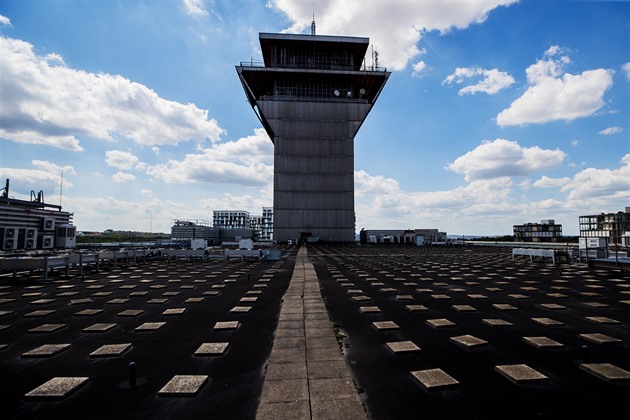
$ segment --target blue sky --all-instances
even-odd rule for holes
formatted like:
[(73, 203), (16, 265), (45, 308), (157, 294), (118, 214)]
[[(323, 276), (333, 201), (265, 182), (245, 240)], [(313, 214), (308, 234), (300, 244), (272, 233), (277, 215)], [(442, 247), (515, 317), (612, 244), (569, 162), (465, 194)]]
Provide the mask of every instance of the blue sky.
[(43, 190), (47, 201), (73, 213), (78, 230), (115, 229), (168, 232), (174, 219), (211, 220), (214, 209), (241, 209), (260, 215), (263, 206), (272, 206), (273, 147), (246, 100), (234, 68), (241, 61), (261, 58), (258, 32), (309, 33), (314, 8), (318, 35), (367, 36), (380, 56), (379, 63), (393, 73), (355, 140), (355, 203), (358, 229), (437, 228), (450, 234), (485, 235), (512, 234), (512, 225), (554, 218), (566, 235), (578, 235), (578, 215), (621, 211), (630, 204), (630, 3), (625, 1), (357, 1), (236, 0), (106, 1), (3, 1), (0, 5), (0, 179), (11, 178), (11, 196), (28, 200), (31, 191)]

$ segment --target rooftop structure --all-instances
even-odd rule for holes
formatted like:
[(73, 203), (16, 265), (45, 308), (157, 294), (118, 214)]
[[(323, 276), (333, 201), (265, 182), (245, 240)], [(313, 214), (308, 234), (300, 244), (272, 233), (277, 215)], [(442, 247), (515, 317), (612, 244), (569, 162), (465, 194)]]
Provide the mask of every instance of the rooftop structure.
[(606, 238), (611, 245), (615, 244), (619, 245), (623, 244), (622, 238), (624, 234), (630, 230), (630, 207), (626, 207), (624, 212), (620, 211), (616, 213), (605, 213), (581, 216), (579, 218), (579, 223), (580, 237), (587, 238)]
[(31, 191), (31, 200), (14, 199), (10, 195), (10, 180), (7, 178), (5, 187), (1, 189), (0, 200), (0, 250), (7, 251), (64, 248), (73, 248), (76, 243), (76, 229), (72, 224), (73, 213), (64, 212), (60, 205), (49, 204), (45, 202), (43, 191)]
[(543, 220), (539, 223), (526, 223), (522, 225), (514, 225), (513, 229), (515, 241), (524, 242), (559, 242), (562, 238), (562, 224), (555, 224), (555, 220), (551, 219), (547, 220)]
[(246, 62), (236, 68), (247, 98), (274, 144), (274, 167), (273, 238), (280, 242), (311, 237), (333, 242), (353, 242), (355, 230), (354, 193), (354, 138), (366, 117), (374, 105), (390, 74), (376, 63), (368, 68), (363, 62), (369, 45), (369, 38), (314, 35), (309, 35), (261, 33), (259, 37), (264, 63)]

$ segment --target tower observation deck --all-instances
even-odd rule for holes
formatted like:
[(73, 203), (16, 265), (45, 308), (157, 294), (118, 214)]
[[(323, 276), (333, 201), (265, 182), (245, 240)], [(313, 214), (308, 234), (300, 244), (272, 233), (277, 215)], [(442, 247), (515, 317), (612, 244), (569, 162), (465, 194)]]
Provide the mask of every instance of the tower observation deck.
[(273, 238), (280, 242), (315, 237), (332, 242), (353, 242), (355, 233), (354, 190), (354, 138), (376, 101), (390, 74), (383, 67), (363, 65), (369, 42), (369, 38), (332, 36), (259, 33), (264, 63), (242, 62), (236, 69), (248, 100), (274, 144), (274, 157)]

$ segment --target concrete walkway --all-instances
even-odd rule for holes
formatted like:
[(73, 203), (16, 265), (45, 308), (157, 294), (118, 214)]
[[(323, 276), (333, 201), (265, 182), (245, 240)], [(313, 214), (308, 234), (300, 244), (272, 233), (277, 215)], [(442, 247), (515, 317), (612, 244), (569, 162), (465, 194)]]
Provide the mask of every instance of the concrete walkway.
[(336, 339), (322, 298), (316, 273), (308, 258), (306, 248), (302, 247), (297, 254), (295, 267), (290, 284), (284, 298), (271, 354), (267, 363), (265, 379), (260, 403), (257, 414), (257, 419), (366, 419), (367, 415), (361, 402)]

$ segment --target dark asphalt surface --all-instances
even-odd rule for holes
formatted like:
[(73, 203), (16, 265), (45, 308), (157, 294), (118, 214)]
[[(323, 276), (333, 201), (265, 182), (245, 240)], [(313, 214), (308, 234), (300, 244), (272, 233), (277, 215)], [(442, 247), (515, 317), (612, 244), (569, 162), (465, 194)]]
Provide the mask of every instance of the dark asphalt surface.
[[(424, 248), (363, 246), (350, 248), (311, 247), (309, 254), (318, 274), (330, 316), (345, 338), (343, 342), (347, 361), (363, 394), (370, 417), (374, 419), (527, 419), (551, 418), (627, 419), (630, 384), (611, 384), (578, 368), (586, 355), (589, 362), (607, 362), (630, 371), (630, 306), (619, 301), (630, 299), (630, 279), (609, 271), (601, 271), (565, 264), (554, 265), (549, 261), (512, 260), (510, 249), (484, 248)], [(461, 383), (458, 387), (441, 391), (424, 391), (409, 373), (413, 371), (440, 368)], [(514, 384), (495, 371), (495, 365), (526, 364), (549, 377), (548, 382), (532, 384)], [(524, 342), (522, 337), (547, 336), (565, 345), (563, 349), (538, 349)], [(384, 343), (411, 340), (422, 349), (417, 354), (394, 355)], [(488, 341), (488, 345), (468, 350), (452, 343), (450, 337), (468, 334)], [(581, 339), (578, 334), (596, 332), (622, 339), (620, 344), (596, 345)], [(401, 328), (389, 331), (376, 331), (371, 322), (392, 320)], [(426, 324), (427, 319), (445, 318), (455, 323), (453, 327), (437, 328)], [(503, 319), (514, 325), (505, 327), (491, 327), (481, 321), (487, 318)], [(562, 326), (540, 326), (531, 319), (545, 317), (563, 322)], [(620, 324), (604, 325), (585, 319), (593, 316), (604, 316), (617, 320)], [(362, 314), (359, 306), (379, 306), (381, 313)], [(409, 304), (425, 305), (428, 311), (412, 312), (404, 308)], [(459, 312), (452, 305), (471, 305), (475, 312)], [(551, 310), (540, 305), (555, 302), (567, 308)], [(511, 304), (516, 310), (500, 311), (493, 304)], [(355, 302), (356, 290), (369, 297), (369, 301)], [(412, 295), (413, 301), (397, 300), (395, 295)], [(605, 303), (608, 307), (592, 308), (590, 302)], [(436, 295), (446, 295), (449, 299), (437, 299)]]
[[(418, 248), (411, 246), (310, 246), (307, 251), (320, 280), (323, 298), (370, 419), (452, 419), (627, 418), (629, 383), (611, 384), (578, 368), (586, 356), (589, 362), (607, 362), (630, 371), (630, 305), (630, 279), (617, 272), (547, 261), (512, 260), (509, 248)], [(159, 261), (88, 274), (82, 279), (74, 273), (54, 275), (45, 283), (37, 276), (0, 280), (0, 339), (0, 393), (3, 403), (0, 419), (101, 418), (167, 419), (178, 418), (255, 419), (283, 295), (291, 278), (297, 248), (284, 249), (281, 262)], [(88, 383), (64, 399), (54, 401), (26, 399), (24, 395), (54, 376), (88, 376)], [(176, 374), (208, 375), (209, 380), (194, 397), (160, 397), (157, 392)], [(411, 375), (412, 371), (439, 367), (460, 382), (455, 388), (439, 391), (425, 391)], [(526, 364), (550, 378), (544, 383), (515, 385), (494, 370), (496, 364)], [(68, 343), (70, 348), (49, 358), (23, 358), (22, 354), (43, 344)], [(117, 358), (90, 358), (89, 354), (104, 344), (132, 343), (131, 349)], [(202, 342), (230, 342), (227, 352), (222, 356), (198, 357), (193, 354)], [(521, 340), (526, 336), (547, 336), (565, 345), (562, 349), (537, 349)], [(415, 354), (395, 355), (386, 347), (385, 342), (411, 340), (422, 349)], [(467, 350), (450, 342), (450, 337), (470, 334), (488, 341), (488, 345)], [(591, 344), (578, 336), (584, 333), (602, 333), (622, 340), (619, 344)], [(145, 384), (132, 389), (120, 388), (128, 382), (128, 363), (137, 363), (137, 375)], [(67, 324), (62, 329), (49, 333), (31, 333), (27, 330), (45, 323)], [(81, 330), (96, 323), (117, 323), (116, 327), (104, 333), (86, 333)], [(213, 331), (214, 322), (239, 320), (239, 329), (232, 331)], [(133, 329), (144, 322), (167, 322), (163, 328), (153, 332), (138, 332)], [(376, 331), (371, 322), (393, 320), (401, 328), (391, 331)], [(454, 327), (436, 328), (426, 324), (427, 319), (446, 318), (455, 323)], [(565, 325), (549, 327), (531, 321), (542, 316), (560, 321)], [(513, 323), (507, 327), (489, 327), (483, 320), (496, 317)], [(585, 317), (604, 316), (616, 320), (617, 324), (599, 324)], [(122, 317), (117, 314), (130, 308), (146, 311), (135, 317)], [(184, 315), (166, 316), (161, 313), (168, 308), (186, 308)], [(364, 314), (358, 309), (362, 306), (379, 306), (380, 313)], [(409, 304), (424, 304), (428, 311), (412, 312), (404, 307)], [(236, 314), (229, 310), (240, 305), (253, 306), (248, 313)], [(458, 312), (451, 305), (472, 305), (476, 312)], [(83, 309), (104, 309), (94, 316), (76, 316)], [(43, 317), (25, 316), (39, 309), (56, 311)], [(518, 309), (503, 312), (492, 305), (508, 303)], [(547, 309), (541, 304), (558, 303), (566, 309)], [(239, 299), (258, 295), (258, 301), (244, 304)], [(354, 301), (357, 291), (371, 300), (363, 302)], [(92, 298), (92, 303), (71, 304), (81, 298)], [(106, 303), (116, 298), (130, 299), (122, 304)], [(164, 304), (147, 303), (156, 298), (167, 298)], [(32, 303), (44, 297), (55, 301), (42, 304)], [(411, 295), (412, 301), (396, 299), (396, 295)], [(202, 302), (186, 303), (189, 298), (205, 297)], [(604, 303), (606, 307), (593, 307), (592, 302)], [(100, 292), (112, 292), (106, 296), (93, 295)], [(180, 292), (173, 296), (163, 295), (167, 292)]]

